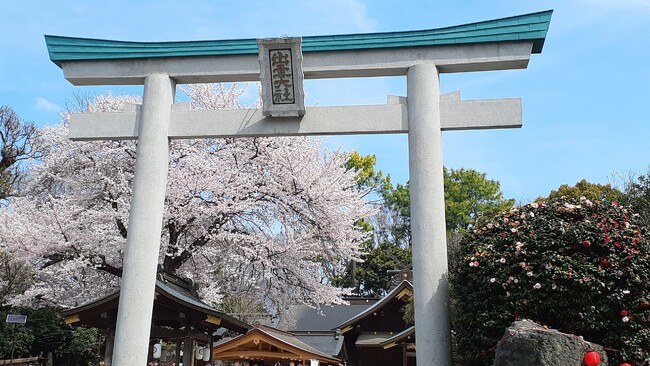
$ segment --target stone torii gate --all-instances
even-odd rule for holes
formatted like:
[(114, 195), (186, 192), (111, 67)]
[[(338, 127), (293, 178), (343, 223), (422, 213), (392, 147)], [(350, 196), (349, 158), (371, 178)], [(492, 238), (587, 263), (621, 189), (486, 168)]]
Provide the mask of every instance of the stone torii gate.
[[(407, 75), (407, 98), (389, 98), (388, 105), (306, 108), (298, 105), (301, 90), (293, 89), (297, 111), (266, 111), (267, 104), (283, 104), (285, 100), (275, 100), (271, 91), (264, 110), (193, 111), (185, 104), (174, 104), (176, 83), (235, 82), (258, 81), (264, 72), (264, 54), (258, 54), (257, 40), (236, 40), (154, 43), (124, 42), (52, 36), (45, 36), (51, 60), (63, 70), (65, 78), (75, 85), (144, 85), (143, 104), (121, 113), (75, 114), (70, 121), (70, 138), (80, 140), (109, 139), (138, 139), (136, 163), (115, 341), (113, 366), (146, 365), (168, 166), (169, 142), (172, 138), (408, 133), (417, 351), (417, 366), (451, 366), (451, 338), (449, 317), (441, 131), (517, 127), (521, 126), (521, 101), (517, 99), (462, 101), (459, 93), (440, 96), (439, 73), (527, 68), (531, 54), (541, 52), (551, 18), (552, 10), (507, 18), (433, 30), (385, 33), (307, 37), (302, 38), (302, 71), (305, 79)], [(295, 64), (299, 64), (300, 52), (290, 46), (279, 51), (292, 50)], [(293, 74), (297, 86), (301, 81), (301, 70)]]

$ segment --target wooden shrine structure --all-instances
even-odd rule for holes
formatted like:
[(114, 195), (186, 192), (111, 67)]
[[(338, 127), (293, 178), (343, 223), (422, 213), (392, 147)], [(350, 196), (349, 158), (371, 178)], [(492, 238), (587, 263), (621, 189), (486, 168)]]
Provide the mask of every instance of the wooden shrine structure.
[(212, 350), (212, 359), (239, 366), (268, 366), (272, 365), (279, 366), (304, 366), (316, 364), (324, 366), (328, 365), (335, 366), (343, 364), (342, 360), (332, 355), (326, 353), (300, 340), (300, 338), (291, 333), (267, 326), (258, 323), (250, 330), (246, 334), (215, 344)]
[(345, 346), (348, 356), (347, 365), (354, 366), (390, 365), (395, 366), (415, 366), (415, 338), (408, 343), (404, 343), (404, 347), (393, 347), (391, 340), (411, 327), (403, 318), (405, 306), (413, 295), (413, 285), (408, 281), (403, 281), (384, 297), (363, 311), (341, 324), (337, 325), (336, 329), (340, 329), (345, 341)]
[[(176, 364), (191, 365), (195, 345), (210, 346), (214, 341), (213, 334), (222, 328), (239, 333), (247, 333), (251, 326), (233, 317), (218, 311), (200, 300), (191, 282), (167, 273), (159, 272), (156, 282), (150, 338), (151, 345), (161, 340), (166, 343), (175, 343), (177, 356), (183, 351), (183, 359), (176, 359)], [(104, 366), (112, 365), (114, 337), (117, 319), (120, 290), (116, 291), (92, 302), (70, 309), (61, 312), (65, 322), (75, 326), (88, 326), (106, 330), (106, 344), (104, 356)], [(151, 351), (148, 359), (153, 360)]]
[[(318, 360), (320, 365), (336, 365), (335, 360), (348, 366), (370, 366), (375, 365), (398, 366), (415, 366), (415, 327), (403, 321), (404, 309), (413, 294), (413, 285), (408, 281), (402, 281), (381, 299), (371, 298), (346, 298), (349, 304), (326, 306), (316, 309), (305, 306), (296, 306), (289, 309), (287, 317), (276, 324), (276, 328), (265, 326), (258, 326), (245, 335), (241, 335), (225, 343), (217, 345), (213, 348), (212, 358), (230, 366), (293, 366), (305, 365), (312, 360)], [(260, 338), (260, 333), (264, 333), (266, 338)]]

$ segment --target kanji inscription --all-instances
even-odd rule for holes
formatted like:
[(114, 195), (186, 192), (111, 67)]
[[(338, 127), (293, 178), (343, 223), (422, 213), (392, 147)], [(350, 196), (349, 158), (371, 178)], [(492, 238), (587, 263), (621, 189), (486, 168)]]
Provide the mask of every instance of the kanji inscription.
[(273, 104), (291, 104), (295, 103), (292, 67), (291, 53), (291, 49), (275, 49), (269, 51), (269, 55), (271, 71), (272, 91), (273, 89), (272, 96)]
[(261, 39), (257, 41), (259, 50), (260, 76), (263, 106), (263, 115), (274, 117), (293, 117), (305, 115), (303, 82), (304, 78), (302, 67), (301, 38), (278, 38), (274, 39)]

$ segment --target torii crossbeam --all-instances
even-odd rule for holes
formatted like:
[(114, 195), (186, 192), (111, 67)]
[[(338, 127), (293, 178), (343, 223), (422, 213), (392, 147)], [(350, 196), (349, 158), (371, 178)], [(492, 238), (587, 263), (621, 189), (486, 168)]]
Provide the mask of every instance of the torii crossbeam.
[(75, 85), (144, 85), (143, 104), (121, 113), (80, 114), (72, 116), (69, 136), (74, 139), (138, 139), (136, 163), (114, 351), (116, 366), (143, 365), (146, 361), (168, 166), (169, 139), (176, 138), (382, 133), (408, 133), (417, 352), (417, 366), (451, 366), (451, 337), (448, 304), (448, 290), (441, 131), (515, 127), (521, 126), (521, 103), (518, 98), (481, 101), (461, 101), (459, 94), (440, 96), (439, 73), (527, 68), (531, 54), (541, 52), (553, 11), (529, 14), (447, 28), (422, 31), (311, 37), (302, 37), (303, 69), (305, 79), (407, 75), (407, 98), (389, 98), (388, 105), (308, 108), (302, 117), (265, 117), (259, 110), (192, 111), (182, 104), (174, 104), (176, 83), (235, 82), (260, 80), (257, 40), (242, 40), (154, 43), (122, 42), (51, 36), (46, 36), (50, 59), (63, 69), (65, 78)]

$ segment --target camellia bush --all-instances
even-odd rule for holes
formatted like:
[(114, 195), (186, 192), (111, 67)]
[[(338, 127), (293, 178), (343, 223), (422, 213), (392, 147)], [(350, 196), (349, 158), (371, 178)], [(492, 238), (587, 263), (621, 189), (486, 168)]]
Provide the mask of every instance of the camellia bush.
[(646, 230), (637, 224), (638, 216), (616, 202), (604, 202), (563, 198), (554, 200), (532, 203), (501, 214), (464, 237), (459, 248), (461, 264), (451, 271), (451, 287), (454, 300), (453, 317), (455, 340), (463, 366), (491, 365), (495, 348), (506, 327), (518, 319), (530, 319), (560, 331), (582, 336), (587, 340), (604, 346), (613, 365), (623, 361), (638, 365), (650, 359), (650, 244), (646, 238)]

